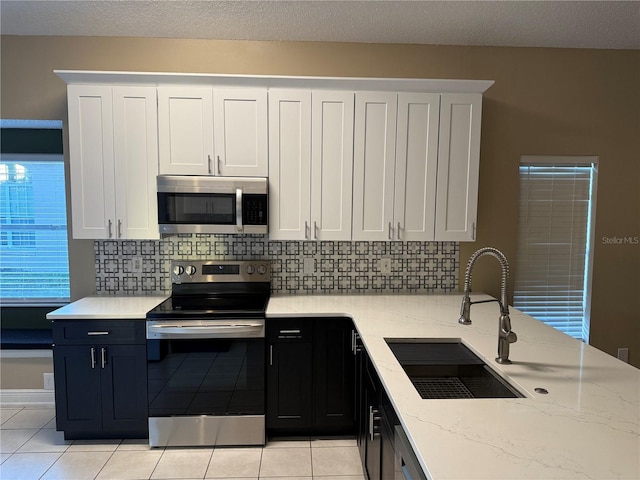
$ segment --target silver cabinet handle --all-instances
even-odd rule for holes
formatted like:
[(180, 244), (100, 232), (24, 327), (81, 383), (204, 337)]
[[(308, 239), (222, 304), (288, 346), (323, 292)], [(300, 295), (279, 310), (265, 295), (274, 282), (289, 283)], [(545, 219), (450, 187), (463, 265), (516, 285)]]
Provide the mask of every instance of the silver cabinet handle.
[(272, 366), (273, 364), (273, 345), (270, 345), (269, 350), (269, 365)]
[(388, 239), (391, 240), (393, 239), (393, 231), (392, 222), (389, 222), (388, 225)]
[(118, 219), (118, 225), (117, 232), (118, 238), (122, 238), (122, 220), (120, 219)]
[(101, 350), (101, 368), (104, 369), (106, 365), (106, 348), (102, 347)]
[(217, 175), (221, 175), (220, 160), (220, 156), (217, 156)]
[(397, 239), (400, 240), (401, 238), (400, 231), (401, 233), (401, 224), (402, 223), (398, 222), (397, 227)]
[(313, 234), (313, 239), (316, 240), (318, 239), (318, 232), (317, 223), (314, 219)]
[(309, 221), (305, 220), (304, 225), (304, 235), (306, 240), (310, 239), (309, 238), (309, 236), (308, 229), (309, 229), (308, 222)]
[(279, 333), (282, 334), (300, 334), (302, 330), (298, 329), (291, 329), (289, 330), (280, 330)]
[(374, 435), (375, 423), (380, 420), (379, 412), (378, 410), (373, 408), (373, 406), (369, 406), (369, 432), (370, 440), (373, 441), (374, 439)]
[(91, 331), (87, 332), (88, 337), (89, 336), (100, 336), (109, 335), (110, 332), (106, 331)]
[(108, 221), (108, 238), (112, 238), (112, 221), (110, 218)]
[(211, 174), (212, 172), (212, 164), (211, 155), (208, 155), (208, 173)]
[(476, 223), (474, 222), (472, 222), (472, 240), (476, 241)]
[(90, 350), (91, 368), (94, 369), (95, 369), (96, 361), (95, 352), (95, 348), (91, 346)]
[(236, 228), (238, 232), (243, 232), (243, 221), (242, 200), (243, 193), (242, 189), (236, 189)]

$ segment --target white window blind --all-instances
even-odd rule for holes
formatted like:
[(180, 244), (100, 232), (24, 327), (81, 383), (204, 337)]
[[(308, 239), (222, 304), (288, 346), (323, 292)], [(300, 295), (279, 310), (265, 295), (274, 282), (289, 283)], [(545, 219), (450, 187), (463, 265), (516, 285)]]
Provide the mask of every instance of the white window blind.
[(595, 157), (538, 157), (524, 156), (521, 161), (520, 172), (520, 203), (514, 299), (515, 307), (567, 334), (587, 342), (589, 327), (590, 262), (591, 218), (596, 169)]
[(69, 301), (69, 272), (67, 238), (64, 171), (63, 158), (61, 154), (3, 154), (0, 158), (0, 297), (3, 304), (55, 304)]

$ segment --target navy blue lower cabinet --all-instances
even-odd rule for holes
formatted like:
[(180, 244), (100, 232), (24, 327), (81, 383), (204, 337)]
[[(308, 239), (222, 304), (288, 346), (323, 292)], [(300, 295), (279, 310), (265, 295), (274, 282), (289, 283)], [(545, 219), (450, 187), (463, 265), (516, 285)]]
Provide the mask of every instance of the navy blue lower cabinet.
[[(127, 321), (59, 321), (53, 323), (54, 341), (53, 347), (57, 430), (64, 431), (65, 439), (136, 438), (148, 437), (147, 401), (146, 347), (144, 337), (144, 321)], [(122, 326), (131, 327), (135, 335), (125, 336), (116, 334)], [(89, 343), (99, 339), (100, 343)], [(125, 325), (134, 322), (138, 325)]]
[(353, 326), (351, 320), (343, 318), (289, 319), (267, 319), (266, 337), (267, 347), (266, 387), (267, 391), (266, 422), (268, 433), (273, 435), (350, 434), (355, 433), (354, 412), (354, 357), (351, 343)]

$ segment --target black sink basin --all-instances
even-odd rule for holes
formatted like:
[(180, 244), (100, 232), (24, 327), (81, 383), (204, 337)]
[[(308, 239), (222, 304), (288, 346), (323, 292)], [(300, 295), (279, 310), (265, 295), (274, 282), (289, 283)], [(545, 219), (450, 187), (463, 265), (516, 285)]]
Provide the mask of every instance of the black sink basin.
[(417, 339), (386, 339), (387, 343), (414, 386), (423, 399), (499, 398), (517, 398), (524, 396), (501, 378), (470, 350), (460, 342), (434, 342)]

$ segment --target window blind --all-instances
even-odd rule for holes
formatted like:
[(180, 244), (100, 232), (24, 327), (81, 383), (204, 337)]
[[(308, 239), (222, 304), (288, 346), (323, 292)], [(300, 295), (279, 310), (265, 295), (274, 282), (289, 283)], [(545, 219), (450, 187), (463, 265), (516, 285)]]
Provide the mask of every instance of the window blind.
[(53, 304), (69, 301), (69, 271), (67, 238), (64, 169), (62, 154), (2, 154), (0, 161), (0, 296), (3, 304)]
[(588, 342), (589, 318), (589, 257), (591, 217), (595, 167), (595, 162), (586, 164), (564, 160), (560, 163), (551, 162), (545, 158), (537, 161), (523, 158), (520, 168), (520, 203), (514, 299), (515, 307), (567, 334)]

